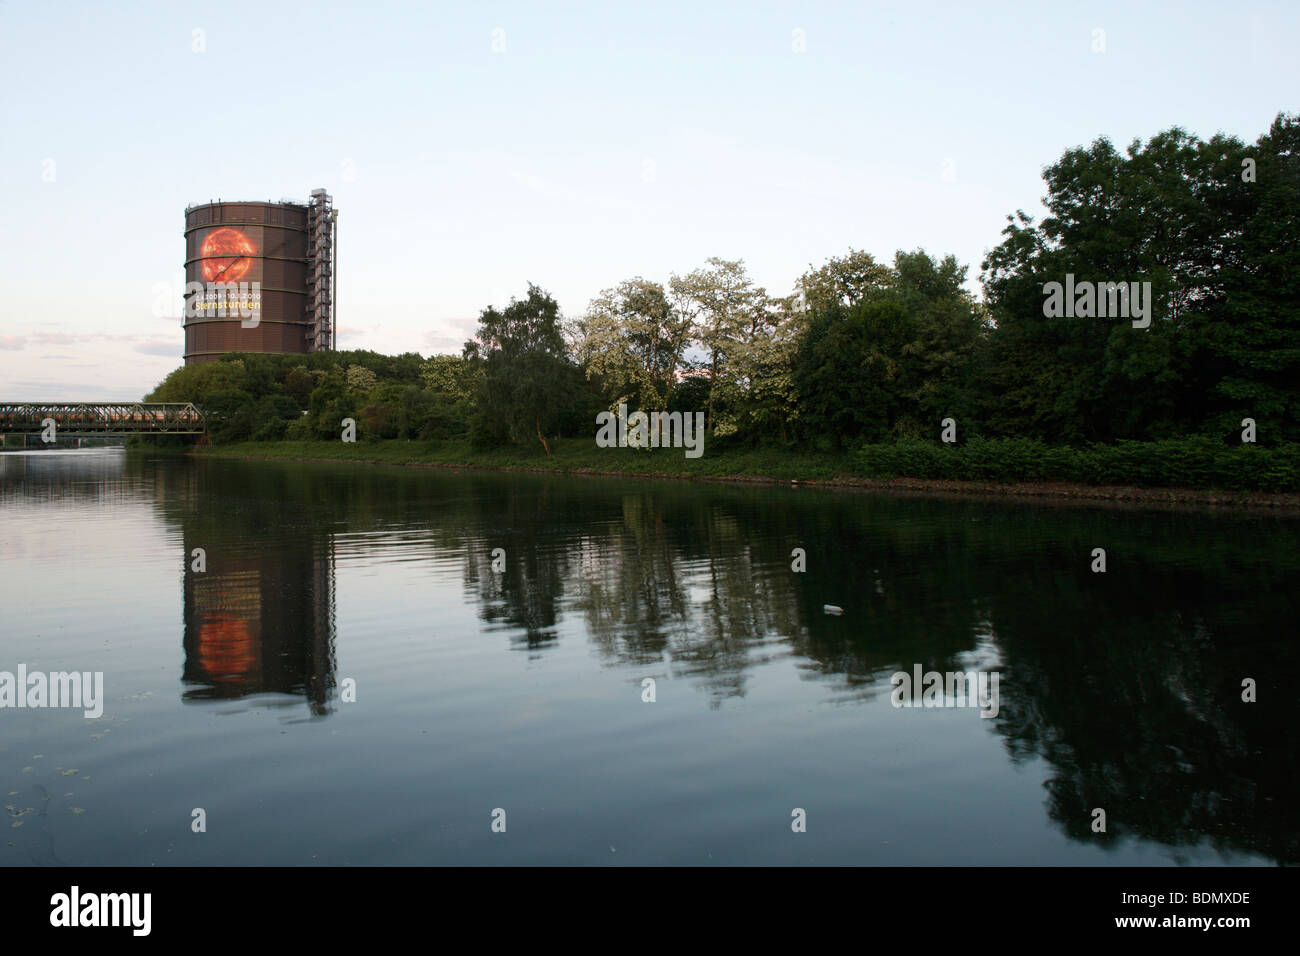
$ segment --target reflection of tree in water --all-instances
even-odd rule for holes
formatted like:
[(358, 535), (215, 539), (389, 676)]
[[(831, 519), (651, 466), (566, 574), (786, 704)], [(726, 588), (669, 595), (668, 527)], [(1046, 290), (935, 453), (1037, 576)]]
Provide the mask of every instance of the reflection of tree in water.
[[(527, 545), (531, 535), (507, 539), (490, 538), (465, 556), (465, 586), (477, 592), (481, 618), (486, 622), (524, 630), (524, 644), (531, 649), (538, 649), (555, 642), (558, 617), (556, 603), (563, 590), (567, 560), (564, 554), (546, 555)], [(492, 551), (496, 548), (505, 548), (505, 571), (497, 572), (492, 569)]]
[(686, 674), (702, 676), (710, 691), (715, 707), (723, 697), (743, 697), (746, 689), (746, 671), (763, 657), (762, 642), (772, 633), (781, 631), (788, 620), (774, 620), (771, 611), (770, 592), (763, 591), (756, 585), (754, 553), (740, 525), (741, 518), (729, 509), (710, 508), (702, 524), (705, 566), (696, 577), (703, 595), (691, 607), (690, 626), (675, 656), (684, 663)]
[[(825, 498), (782, 532), (789, 546), (772, 558), (789, 568), (789, 549), (797, 545), (806, 549), (808, 572), (787, 576), (796, 583), (792, 602), (806, 626), (803, 635), (794, 634), (793, 647), (805, 659), (807, 672), (837, 685), (839, 699), (865, 698), (889, 692), (889, 677), (897, 670), (920, 662), (925, 669), (956, 670), (977, 646), (986, 629), (970, 563), (962, 546), (963, 525), (916, 512), (915, 503), (885, 499), (845, 497), (829, 510)], [(827, 603), (846, 607), (844, 617), (826, 616), (821, 608)]]
[[(934, 600), (920, 577), (897, 574), (896, 568), (914, 566), (906, 544), (876, 540), (818, 508), (771, 511), (763, 494), (728, 488), (721, 501), (703, 500), (696, 494), (650, 493), (620, 496), (620, 521), (602, 523), (603, 544), (584, 536), (582, 573), (575, 583), (591, 639), (609, 659), (643, 668), (660, 662), (704, 682), (715, 703), (745, 694), (749, 669), (794, 650), (807, 677), (832, 681), (848, 697), (863, 697), (880, 691), (880, 674), (898, 669), (899, 653), (923, 637), (926, 648), (939, 645), (938, 664), (970, 649), (977, 613), (968, 601), (957, 614), (946, 600)], [(790, 552), (795, 545), (807, 548), (810, 567), (822, 573), (792, 572)], [(824, 616), (822, 604), (849, 600), (854, 616), (843, 619)], [(845, 554), (862, 557), (846, 566)]]
[[(488, 475), (441, 475), (433, 482), (419, 472), (317, 471), (225, 464), (220, 487), (209, 493), (200, 469), (155, 475), (161, 510), (185, 513), (185, 547), (220, 538), (223, 523), (244, 541), (261, 528), (369, 532), (385, 526), (415, 530), (433, 555), (458, 559), (482, 618), (538, 654), (559, 641), (566, 616), (579, 615), (588, 638), (605, 660), (647, 677), (668, 673), (697, 680), (715, 707), (749, 692), (750, 670), (776, 657), (788, 655), (804, 679), (824, 684), (832, 700), (853, 701), (889, 692), (889, 675), (899, 669), (967, 670), (980, 654), (996, 655), (1002, 675), (1000, 715), (986, 723), (1001, 734), (1014, 761), (1042, 757), (1049, 765), (1047, 812), (1071, 837), (1106, 846), (1127, 836), (1185, 848), (1201, 843), (1293, 863), (1299, 857), (1295, 819), (1300, 749), (1295, 728), (1297, 648), (1279, 637), (1293, 634), (1300, 565), (1300, 527), (1263, 518), (824, 493), (817, 491)], [(1106, 545), (1110, 570), (1102, 576), (1088, 570), (1091, 549)], [(1259, 682), (1259, 703), (1240, 704), (1240, 680), (1248, 675)], [(1091, 833), (1092, 807), (1107, 810), (1108, 833)], [(807, 549), (807, 573), (790, 571), (793, 547)], [(312, 575), (287, 555), (289, 578), (305, 582)], [(506, 573), (491, 572), (491, 551), (506, 550)], [(822, 614), (824, 603), (845, 606), (843, 618)], [(315, 562), (313, 546), (303, 545), (302, 562)]]
[(687, 621), (687, 598), (680, 578), (687, 559), (665, 532), (664, 516), (645, 495), (620, 495), (617, 513), (574, 539), (580, 562), (574, 585), (573, 607), (583, 613), (590, 638), (605, 658), (643, 667), (671, 658), (674, 641), (683, 640)]
[[(1207, 843), (1222, 852), (1255, 852), (1284, 863), (1300, 861), (1300, 847), (1293, 808), (1300, 793), (1300, 753), (1294, 719), (1297, 695), (1290, 675), (1298, 674), (1296, 648), (1267, 638), (1292, 632), (1297, 609), (1290, 594), (1256, 587), (1278, 572), (1272, 555), (1252, 560), (1243, 552), (1233, 556), (1244, 565), (1230, 578), (1204, 569), (1145, 564), (1141, 575), (1046, 572), (1019, 581), (1022, 587), (1054, 588), (1053, 602), (1020, 603), (1004, 599), (997, 609), (998, 634), (1006, 659), (999, 727), (1015, 760), (1041, 755), (1052, 764), (1047, 812), (1074, 838), (1105, 845), (1129, 835), (1179, 848)], [(1258, 680), (1258, 702), (1243, 703), (1241, 679), (1250, 676)], [(1091, 832), (1091, 810), (1099, 806), (1107, 812), (1107, 834)]]
[[(1271, 638), (1290, 632), (1296, 613), (1294, 594), (1296, 529), (1262, 529), (1239, 515), (1206, 542), (1203, 516), (1043, 508), (867, 497), (813, 498), (774, 510), (767, 496), (728, 489), (702, 494), (667, 489), (617, 496), (618, 509), (564, 531), (568, 546), (544, 552), (566, 563), (559, 574), (601, 655), (653, 677), (656, 664), (699, 680), (715, 706), (746, 693), (748, 672), (776, 654), (792, 653), (806, 677), (828, 682), (839, 701), (889, 693), (889, 675), (899, 669), (970, 670), (993, 658), (1002, 675), (998, 728), (1015, 760), (1041, 755), (1051, 766), (1047, 812), (1073, 837), (1106, 846), (1127, 835), (1179, 848), (1206, 842), (1224, 851), (1256, 852), (1284, 862), (1296, 860), (1297, 741), (1291, 716), (1297, 700), (1283, 676), (1300, 672), (1295, 651)], [(1087, 560), (1096, 541), (1107, 541), (1112, 570), (1094, 576)], [(1240, 677), (1253, 675), (1260, 683), (1260, 703), (1240, 703)], [(808, 573), (790, 572), (790, 549), (807, 548)], [(1091, 833), (1093, 807), (1107, 810), (1107, 834)], [(847, 606), (844, 618), (821, 614), (825, 602)]]
[[(568, 554), (557, 548), (548, 513), (552, 503), (544, 488), (538, 495), (515, 494), (508, 485), (484, 489), (470, 498), (474, 531), (464, 553), (465, 590), (478, 596), (480, 617), (487, 623), (523, 630), (523, 644), (532, 651), (555, 643), (559, 601), (564, 593), (564, 582), (570, 575)], [(504, 571), (493, 571), (493, 552), (499, 548), (504, 555)]]
[(676, 501), (672, 497), (647, 493), (620, 495), (619, 520), (599, 525), (605, 536), (582, 535), (575, 607), (583, 612), (590, 639), (606, 658), (643, 669), (648, 677), (668, 672), (701, 680), (715, 706), (728, 697), (744, 696), (746, 673), (761, 658), (763, 642), (789, 624), (789, 616), (775, 612), (790, 607), (779, 596), (756, 586), (754, 558), (737, 516), (729, 507), (704, 505), (696, 500)]

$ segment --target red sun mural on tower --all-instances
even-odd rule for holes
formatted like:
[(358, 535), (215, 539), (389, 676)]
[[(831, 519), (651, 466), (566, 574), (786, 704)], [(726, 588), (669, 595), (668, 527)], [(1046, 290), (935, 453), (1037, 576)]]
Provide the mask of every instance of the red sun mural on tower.
[(246, 277), (252, 267), (256, 250), (250, 239), (240, 230), (228, 227), (223, 227), (214, 230), (205, 237), (201, 245), (202, 274), (205, 281), (234, 282)]

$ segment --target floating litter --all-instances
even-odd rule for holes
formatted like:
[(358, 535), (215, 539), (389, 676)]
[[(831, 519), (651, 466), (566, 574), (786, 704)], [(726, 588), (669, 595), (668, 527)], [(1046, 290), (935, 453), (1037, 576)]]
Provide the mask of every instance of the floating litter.
[(831, 615), (843, 615), (843, 609), (838, 606), (827, 604), (822, 607), (824, 612), (825, 613)]

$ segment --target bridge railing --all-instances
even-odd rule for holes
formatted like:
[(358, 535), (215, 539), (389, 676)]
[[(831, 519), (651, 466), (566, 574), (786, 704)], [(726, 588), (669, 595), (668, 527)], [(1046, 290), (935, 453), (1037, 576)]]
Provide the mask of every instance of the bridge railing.
[(206, 426), (201, 412), (191, 403), (129, 403), (0, 403), (0, 433), (40, 433), (45, 429), (47, 420), (54, 420), (57, 434), (201, 434)]

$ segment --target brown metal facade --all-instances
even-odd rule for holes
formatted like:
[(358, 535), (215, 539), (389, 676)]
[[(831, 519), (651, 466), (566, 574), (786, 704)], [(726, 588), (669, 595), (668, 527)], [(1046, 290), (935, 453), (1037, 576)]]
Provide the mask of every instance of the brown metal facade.
[(236, 314), (223, 316), (198, 310), (184, 319), (186, 365), (215, 360), (226, 352), (307, 353), (309, 328), (307, 273), (307, 205), (258, 202), (218, 202), (187, 208), (185, 219), (186, 256), (185, 271), (187, 283), (260, 282), (260, 296), (255, 325)]

